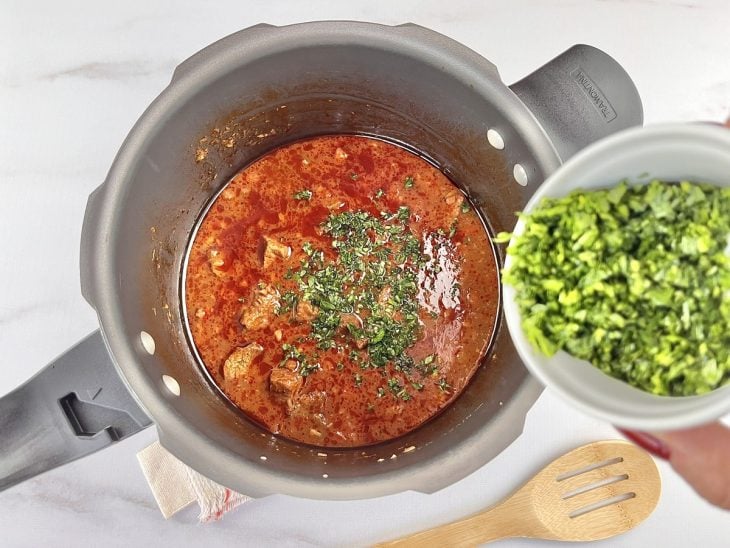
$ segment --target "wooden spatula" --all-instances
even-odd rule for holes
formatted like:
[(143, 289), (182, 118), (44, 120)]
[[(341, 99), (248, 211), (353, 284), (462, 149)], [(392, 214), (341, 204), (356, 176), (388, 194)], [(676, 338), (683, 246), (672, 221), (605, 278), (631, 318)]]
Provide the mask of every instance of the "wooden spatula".
[(384, 543), (377, 546), (469, 546), (510, 537), (522, 537), (570, 541), (588, 541), (608, 538), (630, 530), (649, 516), (657, 504), (662, 489), (657, 467), (648, 453), (625, 441), (599, 441), (575, 449), (556, 459), (510, 496), (495, 506), (465, 519), (393, 541)]

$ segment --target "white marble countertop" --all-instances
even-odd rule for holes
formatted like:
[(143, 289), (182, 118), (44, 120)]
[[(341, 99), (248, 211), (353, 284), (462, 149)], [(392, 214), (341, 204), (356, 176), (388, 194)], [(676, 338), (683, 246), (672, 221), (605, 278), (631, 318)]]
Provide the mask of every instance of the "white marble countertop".
[[(0, 186), (4, 197), (0, 202), (0, 347), (3, 351), (0, 395), (10, 391), (97, 325), (95, 315), (80, 295), (78, 260), (81, 221), (88, 194), (102, 181), (123, 138), (146, 106), (167, 84), (176, 65), (203, 46), (234, 31), (259, 22), (281, 24), (320, 19), (354, 19), (394, 24), (411, 21), (430, 27), (466, 44), (495, 63), (509, 84), (575, 43), (590, 43), (613, 55), (634, 78), (644, 102), (646, 122), (724, 119), (730, 111), (730, 4), (724, 0), (494, 0), (486, 2), (417, 0), (399, 1), (223, 1), (27, 2), (1, 0), (0, 14)], [(588, 419), (545, 392), (529, 415), (523, 436), (493, 462), (456, 484), (431, 496), (412, 493), (359, 502), (316, 502), (276, 496), (250, 502), (215, 524), (199, 525), (193, 508), (164, 521), (138, 467), (135, 453), (156, 439), (154, 427), (109, 449), (36, 478), (0, 494), (0, 543), (4, 546), (195, 546), (305, 546), (360, 545), (458, 518), (494, 503), (551, 458), (581, 443), (618, 436), (611, 426)], [(607, 546), (727, 546), (730, 516), (704, 503), (661, 462), (664, 492), (656, 512), (636, 530), (603, 543)], [(538, 545), (531, 541), (511, 540), (505, 546)]]

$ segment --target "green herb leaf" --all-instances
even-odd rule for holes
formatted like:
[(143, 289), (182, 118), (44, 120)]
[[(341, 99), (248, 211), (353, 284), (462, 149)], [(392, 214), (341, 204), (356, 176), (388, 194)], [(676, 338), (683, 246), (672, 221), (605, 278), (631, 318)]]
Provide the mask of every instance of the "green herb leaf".
[(512, 233), (504, 232), (500, 232), (491, 240), (495, 243), (499, 244), (503, 243), (507, 243), (511, 240), (512, 236)]
[(451, 225), (450, 228), (448, 235), (448, 238), (454, 238), (452, 237), (456, 234), (457, 228), (457, 222), (458, 221), (454, 220)]
[[(305, 256), (298, 271), (292, 271), (286, 276), (297, 284), (297, 291), (288, 291), (282, 295), (282, 311), (292, 310), (301, 300), (311, 303), (319, 311), (311, 324), (311, 333), (304, 338), (315, 342), (318, 349), (340, 348), (343, 343), (351, 345), (349, 356), (351, 362), (363, 369), (392, 367), (399, 371), (409, 371), (416, 364), (406, 352), (417, 340), (421, 329), (418, 313), (418, 270), (429, 261), (421, 248), (421, 241), (409, 230), (410, 209), (401, 206), (396, 212), (382, 211), (379, 217), (364, 211), (348, 211), (330, 215), (321, 226), (322, 234), (333, 238), (330, 246), (336, 255), (335, 259), (326, 258), (323, 251), (306, 242), (301, 246)], [(404, 402), (411, 398), (402, 386), (395, 395)], [(291, 354), (300, 363), (313, 363), (315, 358)]]

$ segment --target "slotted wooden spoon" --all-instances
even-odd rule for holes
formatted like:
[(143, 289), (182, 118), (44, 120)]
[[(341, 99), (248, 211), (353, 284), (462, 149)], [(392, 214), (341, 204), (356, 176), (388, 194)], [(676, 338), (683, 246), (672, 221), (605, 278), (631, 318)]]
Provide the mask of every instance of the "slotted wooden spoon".
[(608, 538), (630, 530), (649, 516), (656, 506), (661, 492), (661, 483), (657, 467), (649, 454), (630, 443), (616, 440), (595, 442), (575, 449), (556, 459), (505, 500), (489, 509), (461, 520), (377, 546), (470, 546), (511, 537), (522, 537), (569, 541), (590, 541)]

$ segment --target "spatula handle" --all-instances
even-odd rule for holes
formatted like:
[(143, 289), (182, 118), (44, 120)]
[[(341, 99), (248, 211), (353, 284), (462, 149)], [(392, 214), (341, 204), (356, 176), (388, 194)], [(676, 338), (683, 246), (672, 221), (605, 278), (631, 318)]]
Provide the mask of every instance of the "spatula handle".
[(404, 548), (413, 547), (443, 546), (456, 547), (469, 547), (505, 538), (517, 536), (523, 536), (521, 525), (522, 521), (519, 517), (518, 506), (511, 499), (490, 509), (461, 520), (427, 530), (413, 535), (376, 545), (378, 547), (400, 547)]

